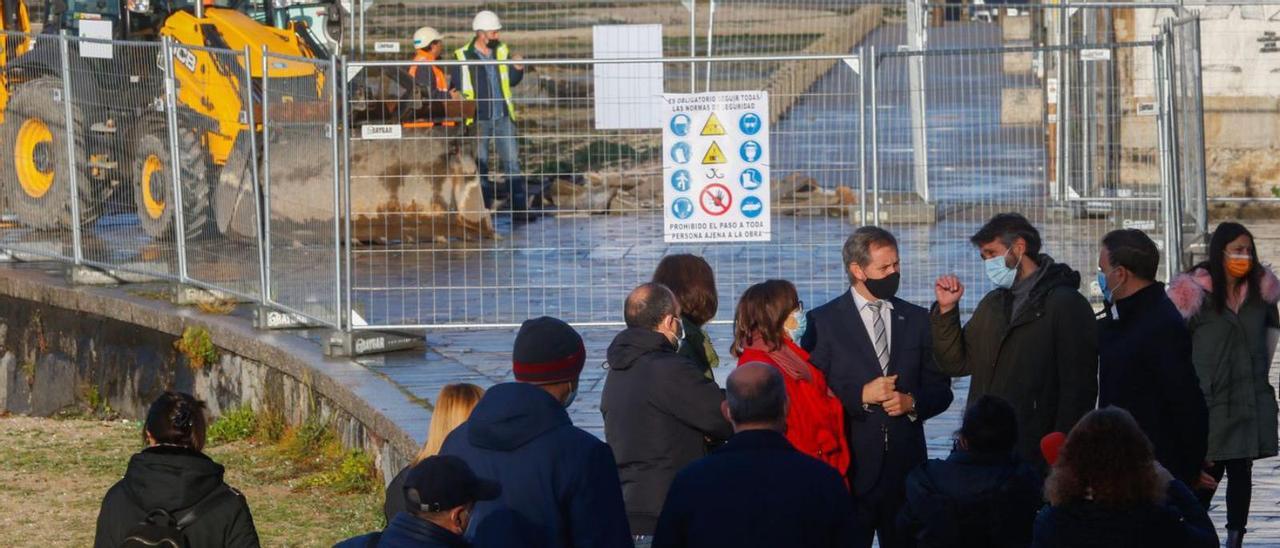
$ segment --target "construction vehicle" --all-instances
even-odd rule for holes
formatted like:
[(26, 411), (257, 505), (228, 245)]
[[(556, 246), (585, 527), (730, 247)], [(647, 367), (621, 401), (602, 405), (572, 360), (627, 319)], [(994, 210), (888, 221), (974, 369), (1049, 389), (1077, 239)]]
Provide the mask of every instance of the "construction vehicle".
[[(62, 103), (64, 86), (60, 40), (38, 40), (31, 50), (13, 58), (3, 69), (8, 95), (0, 106), (6, 115), (0, 132), (0, 182), (19, 223), (38, 230), (91, 224), (100, 216), (111, 195), (131, 193), (142, 229), (153, 238), (197, 237), (210, 233), (215, 224), (225, 233), (233, 214), (214, 214), (215, 207), (232, 208), (241, 187), (250, 187), (255, 155), (250, 136), (261, 128), (250, 126), (244, 90), (261, 95), (263, 74), (262, 51), (297, 58), (321, 58), (329, 56), (300, 22), (278, 28), (259, 23), (241, 10), (179, 0), (67, 0), (50, 4), (42, 33), (82, 35), (91, 27), (97, 37), (136, 41), (170, 40), (170, 59), (159, 59), (160, 48), (121, 47), (89, 49), (88, 42), (68, 42), (72, 98), (70, 109)], [(326, 75), (312, 63), (273, 58), (268, 69), (272, 96), (290, 102), (299, 111), (325, 106)], [(175, 86), (177, 158), (173, 158), (165, 101), (165, 71), (156, 65), (171, 65)], [(176, 235), (172, 170), (180, 170), (184, 234)], [(74, 164), (79, 218), (72, 219), (69, 195), (70, 166)], [(74, 140), (75, 163), (69, 162), (68, 135)], [(268, 20), (275, 20), (271, 1), (265, 3)], [(230, 190), (213, 195), (220, 186), (231, 186)], [(67, 111), (70, 131), (63, 131)], [(243, 82), (246, 68), (252, 81)], [(249, 59), (239, 54), (248, 48)]]
[[(0, 31), (4, 32), (0, 39), (0, 105), (7, 104), (7, 87), (3, 69), (12, 59), (25, 53), (30, 49), (32, 41), (30, 37), (31, 27), (27, 8), (23, 0), (0, 0)], [(0, 123), (2, 123), (4, 114), (0, 108)]]

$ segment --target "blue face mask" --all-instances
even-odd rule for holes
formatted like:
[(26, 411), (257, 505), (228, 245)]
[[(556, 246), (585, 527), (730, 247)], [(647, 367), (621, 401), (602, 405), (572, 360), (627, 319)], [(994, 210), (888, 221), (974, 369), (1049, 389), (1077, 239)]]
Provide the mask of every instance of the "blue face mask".
[(986, 273), (992, 283), (998, 287), (1007, 289), (1012, 287), (1017, 275), (1017, 268), (1006, 266), (1004, 255), (997, 257), (993, 257), (984, 261)]
[(791, 317), (796, 320), (796, 327), (788, 330), (788, 334), (792, 340), (797, 342), (801, 340), (807, 329), (807, 317), (802, 308), (792, 313)]
[(576, 399), (577, 393), (577, 389), (575, 389), (569, 393), (566, 399), (563, 403), (563, 408), (569, 408), (573, 404)]
[(1105, 301), (1109, 302), (1113, 302), (1111, 290), (1107, 283), (1106, 274), (1100, 270), (1097, 273), (1097, 283)]

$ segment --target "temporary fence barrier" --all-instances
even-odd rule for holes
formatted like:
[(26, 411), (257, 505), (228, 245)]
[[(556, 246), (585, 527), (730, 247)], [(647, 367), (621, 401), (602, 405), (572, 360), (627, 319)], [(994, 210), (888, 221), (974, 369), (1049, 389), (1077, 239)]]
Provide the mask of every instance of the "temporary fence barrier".
[(338, 121), (342, 76), (337, 69), (337, 62), (293, 57), (264, 53), (261, 58), (264, 77), (262, 89), (264, 216), (266, 223), (264, 252), (267, 264), (267, 303), (332, 327), (341, 325), (341, 225), (340, 148), (342, 125)]
[[(968, 236), (995, 211), (1021, 211), (1042, 227), (1048, 253), (1085, 273), (1091, 272), (1098, 238), (1113, 227), (1143, 227), (1165, 244), (1197, 207), (1186, 181), (1205, 160), (1169, 153), (1195, 143), (1199, 82), (1183, 22), (1146, 42), (1004, 47), (996, 24), (976, 23), (930, 36), (928, 50), (900, 50), (901, 21), (877, 29), (862, 27), (865, 49), (854, 53), (615, 59), (535, 59), (479, 62), (333, 61), (146, 43), (164, 60), (158, 101), (164, 114), (170, 154), (182, 161), (205, 154), (208, 186), (195, 186), (188, 170), (169, 170), (170, 186), (148, 176), (152, 200), (181, 205), (167, 236), (148, 233), (138, 216), (149, 202), (88, 225), (21, 219), (1, 234), (4, 249), (28, 250), (104, 268), (122, 268), (230, 293), (325, 325), (349, 330), (514, 325), (531, 316), (551, 314), (579, 324), (620, 323), (623, 298), (669, 253), (693, 253), (705, 257), (716, 271), (722, 306), (718, 321), (728, 321), (735, 299), (748, 285), (770, 278), (790, 278), (811, 306), (848, 289), (840, 245), (857, 225), (882, 224), (899, 235), (904, 267), (903, 297), (918, 303), (931, 301), (932, 277), (955, 270), (972, 286), (985, 285)], [(709, 67), (696, 91), (765, 90), (770, 102), (773, 231), (769, 243), (663, 244), (663, 132), (652, 124), (659, 92), (686, 92), (691, 62)], [(430, 100), (408, 72), (499, 66), (527, 65), (513, 101), (517, 162), (504, 161), (497, 147), (489, 152), (489, 184), (481, 183), (477, 126), (489, 104), (471, 112), (466, 102)], [(229, 121), (197, 151), (189, 146), (202, 125), (183, 106), (184, 90), (240, 103)], [(48, 149), (61, 129), (68, 174), (80, 174), (94, 165), (66, 134), (67, 107), (31, 145)], [(195, 84), (181, 75), (188, 56), (208, 60), (230, 76)], [(599, 86), (653, 91), (599, 106)], [(1137, 64), (1144, 60), (1154, 70), (1110, 77), (1096, 63)], [(600, 121), (621, 110), (648, 121), (624, 130)], [(1056, 85), (1043, 69), (1026, 68), (1028, 58), (1057, 62)], [(44, 36), (70, 53), (79, 39)], [(79, 76), (71, 67), (54, 83), (71, 85)], [(69, 211), (83, 202), (58, 195)], [(32, 172), (44, 180), (51, 162)], [(122, 188), (140, 188), (132, 178)]]

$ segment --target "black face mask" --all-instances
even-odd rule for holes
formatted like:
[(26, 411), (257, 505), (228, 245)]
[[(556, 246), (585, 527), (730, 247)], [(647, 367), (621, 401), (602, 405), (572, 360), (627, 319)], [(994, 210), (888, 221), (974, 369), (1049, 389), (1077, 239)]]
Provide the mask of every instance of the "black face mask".
[(500, 40), (494, 39), (495, 40), (490, 40), (486, 43), (486, 47), (491, 50), (496, 50), (501, 44)]
[(895, 296), (899, 288), (900, 280), (900, 273), (896, 272), (880, 279), (868, 279), (864, 283), (869, 293), (878, 299), (884, 300), (889, 299)]

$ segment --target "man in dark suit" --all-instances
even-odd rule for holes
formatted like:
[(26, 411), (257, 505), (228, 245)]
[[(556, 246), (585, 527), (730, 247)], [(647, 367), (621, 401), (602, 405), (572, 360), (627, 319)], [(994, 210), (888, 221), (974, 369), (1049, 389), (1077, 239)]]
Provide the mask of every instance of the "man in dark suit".
[(852, 545), (854, 530), (852, 503), (840, 474), (825, 463), (796, 450), (785, 437), (788, 402), (786, 386), (781, 374), (773, 366), (754, 361), (737, 367), (727, 380), (726, 399), (720, 409), (736, 432), (722, 448), (682, 469), (670, 487), (656, 529), (653, 548), (738, 548), (796, 546), (815, 548), (842, 548)]
[(825, 374), (830, 388), (845, 406), (847, 435), (853, 459), (849, 476), (854, 495), (858, 532), (858, 546), (870, 546), (876, 533), (883, 548), (911, 546), (910, 540), (902, 537), (894, 525), (905, 496), (905, 479), (908, 473), (927, 459), (922, 423), (946, 410), (953, 398), (949, 379), (938, 371), (933, 357), (928, 311), (895, 297), (901, 276), (896, 238), (886, 230), (869, 226), (858, 229), (844, 244), (843, 260), (852, 285), (851, 290), (808, 313), (808, 327), (800, 343), (810, 353), (811, 363)]

